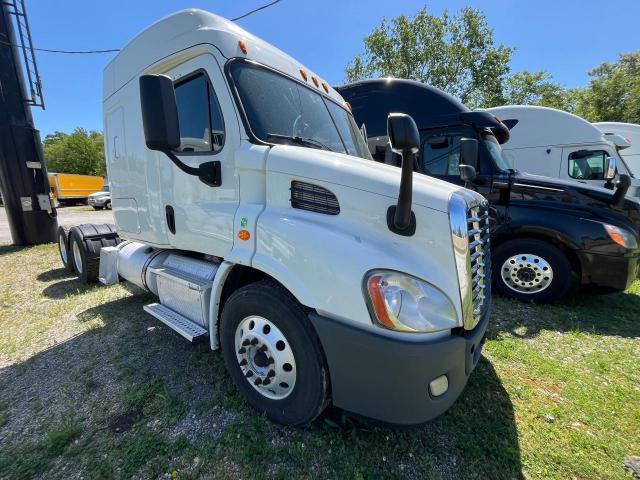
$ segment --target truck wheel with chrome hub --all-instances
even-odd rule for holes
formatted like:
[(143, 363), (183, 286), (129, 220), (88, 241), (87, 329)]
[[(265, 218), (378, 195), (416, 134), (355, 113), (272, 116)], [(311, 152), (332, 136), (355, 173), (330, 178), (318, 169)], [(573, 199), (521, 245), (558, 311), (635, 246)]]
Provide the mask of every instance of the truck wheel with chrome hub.
[(540, 303), (547, 303), (555, 301), (564, 296), (571, 286), (572, 274), (572, 268), (564, 253), (557, 247), (549, 243), (535, 239), (517, 239), (501, 244), (493, 253), (493, 266), (494, 270), (493, 281), (495, 290), (505, 296), (527, 301), (528, 300)]
[(302, 426), (307, 425), (321, 413), (328, 403), (329, 386), (328, 371), (320, 343), (302, 307), (282, 286), (271, 280), (264, 280), (244, 287), (233, 293), (225, 303), (221, 317), (220, 340), (225, 363), (237, 388), (254, 408), (276, 422), (289, 425)]

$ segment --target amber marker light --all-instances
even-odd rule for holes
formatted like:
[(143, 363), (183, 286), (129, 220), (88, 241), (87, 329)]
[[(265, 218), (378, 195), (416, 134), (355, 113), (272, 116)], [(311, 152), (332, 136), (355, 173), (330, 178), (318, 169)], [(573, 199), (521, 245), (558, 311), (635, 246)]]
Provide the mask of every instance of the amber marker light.
[(243, 40), (239, 40), (238, 45), (241, 51), (246, 55), (248, 50), (246, 44)]
[(327, 83), (323, 81), (322, 86), (326, 93), (329, 93), (329, 88)]
[(347, 101), (345, 101), (345, 105), (348, 109), (351, 113), (352, 112), (352, 108), (351, 104)]
[(395, 327), (388, 315), (387, 310), (383, 296), (380, 290), (381, 284), (383, 281), (381, 276), (373, 275), (367, 282), (367, 288), (371, 301), (372, 306), (377, 320), (381, 325), (389, 329), (395, 329)]
[(300, 69), (299, 71), (302, 78), (306, 81), (308, 80), (308, 76), (305, 70), (304, 69)]
[(319, 87), (319, 82), (317, 78), (318, 77), (312, 76), (312, 80), (316, 87)]
[(245, 229), (238, 231), (238, 238), (244, 241), (246, 241), (250, 239), (250, 232), (247, 230), (243, 230)]

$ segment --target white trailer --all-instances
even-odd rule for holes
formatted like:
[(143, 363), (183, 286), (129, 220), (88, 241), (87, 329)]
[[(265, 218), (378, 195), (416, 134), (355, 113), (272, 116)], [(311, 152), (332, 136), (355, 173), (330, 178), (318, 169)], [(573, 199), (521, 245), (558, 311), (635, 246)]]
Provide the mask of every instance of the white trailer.
[(235, 385), (251, 405), (278, 423), (308, 425), (330, 401), (342, 409), (394, 424), (418, 424), (445, 412), (460, 394), (480, 355), (490, 310), (489, 236), (487, 202), (475, 192), (425, 176), (412, 177), (413, 157), (420, 143), (414, 121), (406, 115), (389, 116), (389, 132), (395, 149), (405, 157), (406, 169), (375, 164), (343, 99), (316, 73), (228, 20), (200, 10), (184, 10), (155, 23), (132, 40), (105, 68), (103, 101), (106, 157), (117, 230), (105, 225), (82, 225), (60, 234), (61, 257), (84, 281), (111, 284), (124, 279), (158, 295), (158, 300), (143, 309), (191, 341), (204, 336), (213, 350), (220, 349)]
[(510, 138), (502, 147), (505, 158), (513, 168), (524, 172), (578, 182), (600, 187), (613, 185), (613, 180), (621, 174), (631, 177), (627, 197), (640, 197), (640, 179), (635, 178), (619, 151), (631, 145), (622, 136), (605, 136), (599, 129), (582, 118), (567, 112), (551, 108), (534, 106), (513, 105), (485, 109), (495, 115), (510, 127)]
[(621, 138), (627, 142), (631, 145), (619, 152), (633, 175), (637, 177), (640, 176), (640, 125), (620, 122), (599, 122), (593, 124), (604, 134), (606, 138)]

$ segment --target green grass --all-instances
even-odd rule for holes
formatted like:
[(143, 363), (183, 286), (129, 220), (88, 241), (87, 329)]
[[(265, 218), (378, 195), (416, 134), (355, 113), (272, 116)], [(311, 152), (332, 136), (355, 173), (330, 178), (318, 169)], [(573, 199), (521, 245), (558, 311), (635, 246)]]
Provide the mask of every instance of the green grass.
[(83, 286), (61, 269), (54, 244), (29, 248), (0, 247), (0, 478), (201, 478), (559, 478), (633, 478), (623, 466), (624, 455), (640, 455), (640, 281), (625, 293), (598, 297), (578, 297), (553, 306), (538, 306), (497, 299), (483, 357), (459, 400), (446, 414), (422, 427), (399, 430), (371, 426), (332, 408), (306, 430), (276, 426), (250, 409), (232, 386), (219, 353), (209, 351), (206, 341), (192, 346), (141, 310), (153, 297), (122, 284), (113, 287)]

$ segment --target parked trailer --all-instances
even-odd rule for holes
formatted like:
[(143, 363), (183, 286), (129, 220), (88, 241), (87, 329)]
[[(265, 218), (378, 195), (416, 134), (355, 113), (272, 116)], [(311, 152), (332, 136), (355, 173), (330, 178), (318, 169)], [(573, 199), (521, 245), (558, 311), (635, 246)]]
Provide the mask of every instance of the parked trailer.
[(105, 183), (103, 178), (99, 176), (95, 176), (63, 173), (49, 173), (49, 182), (54, 200), (61, 204), (87, 203), (88, 196), (101, 190)]
[(155, 23), (129, 43), (105, 69), (103, 94), (106, 154), (117, 233), (107, 226), (80, 226), (59, 234), (61, 255), (83, 280), (111, 284), (124, 279), (156, 294), (160, 298), (143, 309), (191, 341), (205, 336), (213, 349), (220, 349), (235, 385), (253, 407), (278, 423), (306, 426), (331, 402), (339, 408), (389, 423), (406, 425), (425, 422), (447, 410), (461, 393), (480, 356), (491, 304), (490, 282), (487, 202), (475, 192), (424, 176), (412, 177), (412, 163), (420, 141), (414, 121), (404, 114), (388, 117), (393, 147), (406, 160), (404, 169), (375, 166), (343, 98), (312, 70), (229, 21), (201, 10), (184, 10)]
[(504, 295), (527, 301), (552, 302), (562, 297), (570, 290), (575, 278), (581, 289), (599, 293), (624, 290), (635, 280), (640, 272), (640, 203), (625, 198), (626, 189), (620, 185), (615, 192), (578, 183), (522, 173), (509, 168), (500, 145), (510, 139), (510, 132), (506, 125), (488, 111), (472, 111), (445, 92), (417, 82), (397, 79), (378, 79), (358, 82), (338, 88), (339, 93), (349, 102), (358, 123), (363, 124), (369, 136), (369, 144), (374, 158), (381, 163), (397, 165), (397, 159), (389, 147), (384, 124), (388, 112), (401, 112), (412, 115), (420, 129), (421, 147), (415, 168), (421, 173), (475, 189), (490, 201), (492, 253), (495, 289)]

